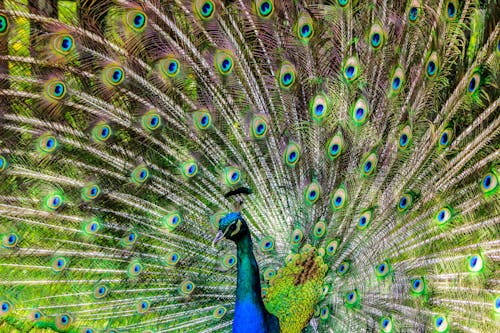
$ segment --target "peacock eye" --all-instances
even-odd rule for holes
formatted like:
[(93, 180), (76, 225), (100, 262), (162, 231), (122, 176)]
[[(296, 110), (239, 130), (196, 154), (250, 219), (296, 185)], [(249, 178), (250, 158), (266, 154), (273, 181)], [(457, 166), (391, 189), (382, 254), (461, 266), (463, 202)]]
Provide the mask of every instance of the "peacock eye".
[(203, 20), (208, 20), (212, 18), (215, 13), (216, 9), (216, 5), (214, 1), (208, 1), (198, 0), (194, 2), (194, 7), (195, 11), (199, 18)]
[(130, 10), (124, 17), (124, 21), (127, 27), (136, 32), (141, 32), (145, 29), (147, 22), (147, 17), (144, 12), (137, 10)]
[(415, 22), (417, 20), (419, 13), (419, 8), (417, 7), (411, 7), (409, 11), (409, 19), (411, 22)]
[(446, 317), (442, 315), (437, 315), (439, 316), (434, 317), (434, 327), (435, 331), (440, 332), (447, 332), (448, 330), (448, 322)]
[(0, 35), (4, 34), (8, 31), (9, 23), (8, 18), (4, 15), (0, 15)]
[(53, 52), (60, 55), (68, 55), (74, 48), (74, 41), (71, 35), (67, 34), (61, 34), (56, 36), (52, 39), (50, 47)]
[(380, 327), (381, 325), (382, 332), (392, 332), (392, 319), (388, 317), (383, 317), (380, 321)]
[(234, 65), (233, 55), (231, 51), (227, 50), (218, 50), (215, 54), (214, 60), (215, 66), (219, 73), (224, 76), (229, 74), (233, 71)]
[(352, 56), (346, 60), (343, 67), (343, 74), (345, 78), (348, 82), (350, 82), (354, 80), (358, 77), (360, 72), (359, 67), (358, 59), (356, 57)]
[(296, 77), (296, 73), (295, 68), (292, 64), (288, 62), (284, 62), (281, 66), (277, 74), (278, 74), (279, 82), (281, 88), (286, 90), (292, 87), (295, 81)]

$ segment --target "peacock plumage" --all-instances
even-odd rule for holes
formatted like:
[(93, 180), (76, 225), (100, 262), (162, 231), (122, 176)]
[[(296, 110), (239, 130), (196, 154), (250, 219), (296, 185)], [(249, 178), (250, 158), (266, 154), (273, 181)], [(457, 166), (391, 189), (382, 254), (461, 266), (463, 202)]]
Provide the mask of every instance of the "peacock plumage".
[(284, 333), (319, 332), (500, 332), (500, 6), (497, 0), (307, 0), (303, 1), (253, 0), (0, 0), (0, 332), (135, 333), (186, 332)]

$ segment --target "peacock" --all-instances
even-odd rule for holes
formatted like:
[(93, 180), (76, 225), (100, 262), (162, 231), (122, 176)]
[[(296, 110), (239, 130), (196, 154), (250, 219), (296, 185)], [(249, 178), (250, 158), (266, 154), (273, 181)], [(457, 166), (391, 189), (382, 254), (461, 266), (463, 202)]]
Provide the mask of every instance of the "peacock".
[(493, 0), (0, 0), (0, 333), (159, 333), (163, 332), (306, 333), (361, 332), (500, 332), (500, 2)]

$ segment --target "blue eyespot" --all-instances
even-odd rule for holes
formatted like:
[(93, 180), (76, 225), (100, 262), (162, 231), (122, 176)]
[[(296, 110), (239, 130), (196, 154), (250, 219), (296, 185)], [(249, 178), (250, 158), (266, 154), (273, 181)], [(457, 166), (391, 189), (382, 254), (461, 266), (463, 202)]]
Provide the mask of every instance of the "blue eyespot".
[(231, 176), (231, 180), (233, 181), (237, 181), (239, 178), (239, 174), (238, 172), (234, 172)]
[(383, 328), (385, 328), (389, 325), (390, 321), (388, 319), (384, 319), (382, 323)]
[(159, 123), (159, 117), (157, 116), (152, 116), (154, 117), (151, 117), (150, 124), (153, 128), (154, 127)]
[(138, 13), (134, 16), (133, 20), (133, 24), (135, 28), (141, 28), (144, 26), (145, 22), (145, 18), (144, 14), (140, 13)]
[(432, 74), (433, 76), (436, 72), (437, 67), (434, 61), (429, 61), (427, 66), (427, 70), (428, 74), (432, 76)]
[(224, 59), (222, 62), (222, 70), (226, 72), (227, 71), (231, 68), (231, 61), (228, 59)]
[(65, 91), (65, 87), (62, 83), (58, 83), (53, 86), (53, 93), (55, 97), (60, 97), (64, 95)]
[(441, 211), (438, 215), (438, 219), (441, 223), (444, 219), (445, 217), (445, 212), (443, 211)]
[(310, 36), (312, 32), (310, 25), (306, 24), (302, 26), (300, 32), (301, 30), (301, 35), (306, 38)]
[(401, 79), (399, 77), (395, 77), (393, 80), (392, 84), (392, 88), (395, 90), (398, 90), (401, 84)]
[(8, 245), (12, 245), (16, 243), (17, 241), (17, 236), (13, 234), (10, 234), (8, 237), (7, 241)]
[(468, 91), (472, 93), (475, 90), (476, 86), (476, 78), (474, 77), (472, 77), (469, 83), (468, 87)]
[(400, 138), (400, 144), (402, 147), (406, 146), (406, 145), (408, 142), (408, 138), (407, 134), (403, 133)]
[(359, 221), (359, 225), (363, 227), (364, 226), (366, 225), (367, 220), (365, 216), (362, 216)]
[(317, 192), (313, 190), (313, 192), (312, 190), (309, 194), (309, 198), (312, 200), (314, 200), (316, 198), (317, 194)]
[(54, 147), (55, 143), (55, 140), (51, 138), (49, 138), (46, 142), (46, 148), (50, 149)]
[(4, 34), (7, 30), (9, 25), (9, 22), (6, 16), (2, 15), (0, 15), (0, 34)]
[(94, 184), (95, 185), (89, 185), (82, 188), (81, 191), (82, 198), (86, 201), (88, 201), (95, 200), (99, 195), (101, 191), (99, 186)]
[(142, 32), (146, 26), (146, 24), (147, 18), (145, 13), (141, 11), (137, 10), (129, 10), (126, 15), (125, 18), (125, 24), (132, 30), (136, 32)]
[(112, 75), (112, 79), (115, 83), (120, 81), (122, 78), (123, 74), (121, 70), (119, 69), (115, 69), (115, 70)]
[(371, 38), (371, 42), (374, 47), (376, 47), (380, 45), (382, 39), (380, 34), (378, 33), (374, 33)]
[(261, 15), (265, 17), (269, 15), (272, 11), (272, 6), (270, 2), (269, 1), (265, 1), (260, 5), (259, 10)]
[(264, 124), (259, 124), (256, 129), (256, 133), (260, 135), (260, 134), (264, 133), (264, 132), (266, 128)]
[(367, 161), (364, 166), (364, 168), (365, 172), (369, 172), (372, 168), (372, 164), (373, 165), (371, 161)]
[(175, 61), (171, 61), (168, 65), (168, 73), (171, 74), (175, 74), (178, 68), (178, 63)]
[(492, 180), (492, 176), (491, 175), (487, 175), (484, 179), (483, 181), (483, 185), (486, 190), (490, 188)]
[(337, 144), (333, 144), (331, 147), (331, 153), (333, 154), (337, 154), (337, 153), (339, 150), (339, 145)]
[(362, 120), (363, 116), (364, 116), (365, 110), (362, 108), (358, 108), (356, 111), (355, 116), (357, 120)]
[(2, 312), (7, 312), (10, 308), (10, 307), (9, 303), (5, 302), (4, 301), (1, 305), (1, 308)]
[(448, 143), (449, 139), (448, 132), (447, 134), (446, 132), (442, 134), (440, 141), (441, 145), (446, 145)]
[(281, 88), (286, 90), (291, 88), (295, 82), (296, 74), (295, 68), (292, 64), (288, 62), (284, 62), (281, 66), (277, 75), (279, 82)]
[(289, 155), (289, 162), (293, 163), (297, 158), (297, 153), (293, 151), (293, 153), (292, 151)]
[(323, 114), (325, 107), (324, 109), (324, 105), (320, 104), (318, 104), (315, 109), (315, 113), (317, 116), (321, 116)]
[(354, 77), (355, 71), (355, 67), (353, 66), (347, 66), (347, 67), (345, 71), (347, 78), (350, 79)]
[(63, 51), (69, 51), (71, 48), (73, 44), (73, 43), (72, 39), (68, 37), (64, 37), (61, 42), (61, 47)]
[(104, 83), (108, 85), (109, 86), (116, 86), (120, 84), (124, 81), (125, 77), (124, 69), (114, 64), (110, 64), (105, 67), (103, 71), (103, 77)]
[(354, 296), (354, 292), (350, 292), (348, 295), (348, 300), (351, 301), (353, 300)]
[(290, 85), (292, 81), (292, 74), (288, 73), (285, 73), (283, 76), (283, 84), (286, 86)]
[(239, 183), (240, 182), (242, 177), (241, 172), (238, 168), (234, 167), (226, 167), (224, 171), (224, 177), (225, 181), (229, 186), (233, 186)]
[(406, 208), (408, 203), (408, 201), (406, 197), (402, 197), (400, 200), (399, 207), (402, 209)]
[(454, 17), (456, 13), (456, 9), (454, 4), (451, 2), (449, 2), (447, 7), (447, 11), (449, 18), (453, 18)]
[(209, 117), (205, 115), (203, 116), (202, 117), (200, 122), (202, 126), (206, 126), (207, 125), (209, 121)]
[(474, 268), (477, 264), (478, 260), (478, 256), (477, 255), (473, 255), (475, 256), (472, 256), (470, 260), (470, 264), (471, 268)]
[(413, 287), (414, 289), (418, 289), (420, 287), (421, 283), (422, 282), (418, 279), (416, 279), (413, 283)]
[(214, 8), (213, 7), (212, 3), (208, 2), (206, 2), (202, 5), (201, 12), (204, 17), (208, 17), (211, 16), (212, 13)]
[(416, 7), (412, 7), (409, 12), (409, 20), (413, 22), (417, 20), (419, 12), (419, 9)]

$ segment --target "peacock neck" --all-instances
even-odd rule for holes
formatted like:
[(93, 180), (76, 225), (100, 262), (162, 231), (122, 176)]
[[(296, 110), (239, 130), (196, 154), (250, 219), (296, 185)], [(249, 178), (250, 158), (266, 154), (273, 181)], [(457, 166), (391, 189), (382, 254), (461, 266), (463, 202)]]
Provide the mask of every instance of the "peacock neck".
[(262, 300), (261, 295), (260, 277), (258, 265), (253, 253), (253, 246), (251, 236), (247, 234), (237, 241), (237, 285), (235, 311), (233, 326), (233, 333), (276, 333), (280, 332), (278, 319), (267, 311)]
[(237, 246), (237, 282), (236, 301), (250, 301), (256, 305), (264, 311), (265, 309), (261, 296), (261, 291), (259, 270), (257, 262), (253, 253), (253, 245), (250, 234), (248, 234), (243, 236), (240, 240), (236, 242)]

